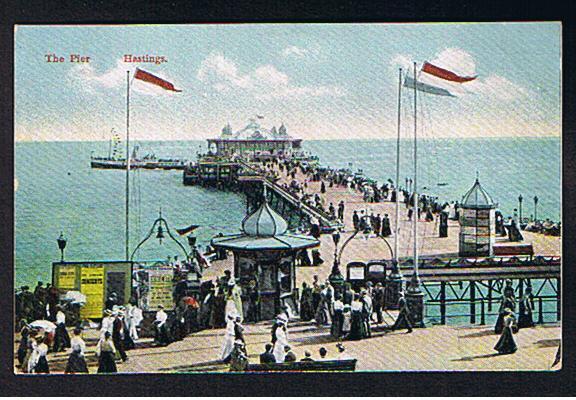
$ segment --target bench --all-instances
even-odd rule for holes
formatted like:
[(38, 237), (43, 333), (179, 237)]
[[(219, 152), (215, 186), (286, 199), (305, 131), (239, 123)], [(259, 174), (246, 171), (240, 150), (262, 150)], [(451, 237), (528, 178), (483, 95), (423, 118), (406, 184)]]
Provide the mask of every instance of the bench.
[(494, 256), (510, 256), (527, 255), (531, 256), (534, 255), (534, 252), (532, 244), (525, 243), (523, 244), (516, 244), (498, 245), (494, 245), (493, 249), (494, 251)]
[(355, 359), (348, 360), (338, 360), (293, 362), (262, 364), (249, 364), (245, 371), (248, 372), (289, 372), (312, 371), (342, 371), (351, 372), (355, 371), (357, 360)]

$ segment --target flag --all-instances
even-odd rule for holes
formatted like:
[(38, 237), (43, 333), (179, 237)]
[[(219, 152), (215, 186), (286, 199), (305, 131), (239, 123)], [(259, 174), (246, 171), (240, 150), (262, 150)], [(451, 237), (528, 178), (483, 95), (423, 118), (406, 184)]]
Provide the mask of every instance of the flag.
[(187, 227), (180, 229), (176, 229), (176, 231), (179, 235), (183, 235), (187, 234), (201, 226), (197, 225), (191, 225)]
[(417, 90), (426, 93), (444, 96), (455, 97), (453, 94), (446, 89), (435, 86), (430, 85), (419, 81), (415, 82), (413, 78), (406, 76), (404, 83), (404, 87), (414, 89), (415, 85)]
[(463, 83), (471, 81), (477, 78), (477, 76), (472, 77), (468, 77), (460, 76), (450, 71), (436, 66), (427, 62), (425, 62), (421, 70), (423, 72), (445, 80), (459, 83)]
[(137, 68), (135, 73), (134, 78), (137, 79), (154, 84), (168, 90), (176, 92), (181, 92), (181, 90), (175, 89), (174, 85), (171, 83), (150, 73)]

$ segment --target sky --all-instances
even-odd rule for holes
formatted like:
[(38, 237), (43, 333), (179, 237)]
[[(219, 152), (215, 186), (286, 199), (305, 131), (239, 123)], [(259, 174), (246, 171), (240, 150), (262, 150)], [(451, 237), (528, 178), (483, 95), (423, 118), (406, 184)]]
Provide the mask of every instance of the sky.
[[(134, 140), (194, 140), (216, 137), (227, 122), (234, 131), (243, 128), (254, 115), (265, 116), (259, 122), (268, 128), (284, 123), (291, 135), (305, 139), (367, 139), (396, 137), (399, 67), (412, 74), (413, 61), (420, 67), (427, 61), (461, 75), (477, 77), (473, 82), (452, 85), (455, 97), (419, 94), (420, 128), (428, 130), (428, 136), (441, 138), (526, 136), (543, 137), (561, 136), (561, 23), (540, 23), (386, 24), (244, 24), (198, 25), (54, 26), (17, 26), (15, 37), (15, 141), (80, 141), (109, 140), (112, 129), (123, 135), (126, 128), (126, 70), (132, 73), (138, 67), (170, 81), (181, 93), (170, 92), (139, 81), (132, 81), (130, 95), (130, 133)], [(403, 130), (410, 126), (413, 100), (411, 89), (402, 89)], [(124, 63), (125, 54), (161, 56), (168, 61), (161, 63)], [(69, 62), (71, 53), (91, 57), (88, 63)], [(65, 57), (63, 64), (46, 62), (47, 53)]]

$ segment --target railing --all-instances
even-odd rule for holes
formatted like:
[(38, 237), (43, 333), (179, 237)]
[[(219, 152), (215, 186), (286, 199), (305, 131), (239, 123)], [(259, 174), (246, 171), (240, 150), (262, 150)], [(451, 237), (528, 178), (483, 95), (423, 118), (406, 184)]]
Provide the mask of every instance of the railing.
[[(443, 301), (437, 300), (427, 300), (425, 310), (425, 318), (439, 320), (442, 325), (446, 324), (447, 319), (454, 318), (463, 318), (468, 317), (470, 324), (476, 324), (479, 316), (479, 325), (486, 325), (487, 317), (497, 317), (499, 312), (488, 312), (487, 308), (489, 301), (485, 299), (470, 301), (451, 299), (447, 299)], [(560, 320), (560, 309), (557, 296), (553, 295), (543, 295), (534, 298), (534, 308), (531, 313), (535, 324), (555, 323)], [(446, 311), (448, 306), (469, 306), (470, 312), (466, 313), (450, 314)], [(556, 302), (555, 311), (544, 311), (544, 303)], [(440, 314), (430, 314), (429, 312), (432, 307), (440, 307)], [(555, 321), (546, 321), (545, 315), (556, 315)], [(490, 303), (498, 303), (498, 300), (495, 300)]]

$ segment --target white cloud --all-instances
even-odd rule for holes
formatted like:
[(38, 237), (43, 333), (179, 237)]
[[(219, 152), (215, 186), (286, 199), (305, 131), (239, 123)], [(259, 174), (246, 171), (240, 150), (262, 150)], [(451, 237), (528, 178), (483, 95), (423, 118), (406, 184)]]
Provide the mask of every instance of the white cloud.
[(461, 76), (474, 76), (476, 69), (475, 59), (470, 54), (463, 50), (458, 48), (447, 48), (438, 53), (430, 63), (441, 68), (447, 69)]
[(412, 68), (413, 62), (413, 57), (407, 55), (399, 54), (398, 54), (391, 59), (390, 64), (393, 68), (398, 69), (396, 68), (401, 68), (405, 71), (409, 70)]
[(510, 101), (530, 96), (530, 91), (522, 87), (499, 75), (491, 75), (485, 78), (473, 81), (466, 85), (467, 90), (471, 93), (481, 94), (490, 98), (505, 101)]
[(336, 86), (299, 86), (292, 83), (288, 75), (269, 64), (255, 67), (254, 70), (244, 74), (240, 73), (235, 63), (231, 60), (218, 53), (212, 53), (201, 64), (197, 74), (198, 79), (220, 92), (231, 92), (248, 94), (262, 99), (283, 98), (300, 98), (306, 96), (314, 97), (327, 96), (334, 96), (339, 97), (345, 94), (344, 90)]
[(293, 46), (289, 46), (282, 50), (281, 54), (285, 57), (304, 58), (309, 52), (309, 50), (292, 45)]
[[(134, 74), (138, 65), (133, 63), (126, 63), (121, 60), (116, 62), (116, 66), (101, 74), (97, 74), (93, 67), (89, 64), (82, 64), (72, 67), (69, 72), (68, 77), (69, 84), (77, 89), (81, 89), (89, 93), (94, 93), (99, 90), (106, 89), (126, 88), (126, 83), (127, 71), (130, 71), (131, 83), (131, 90), (142, 94), (155, 96), (175, 94), (175, 92), (165, 90), (155, 85), (138, 80), (133, 79)], [(174, 80), (168, 77), (164, 73), (154, 71), (153, 74), (170, 82), (174, 82)]]

